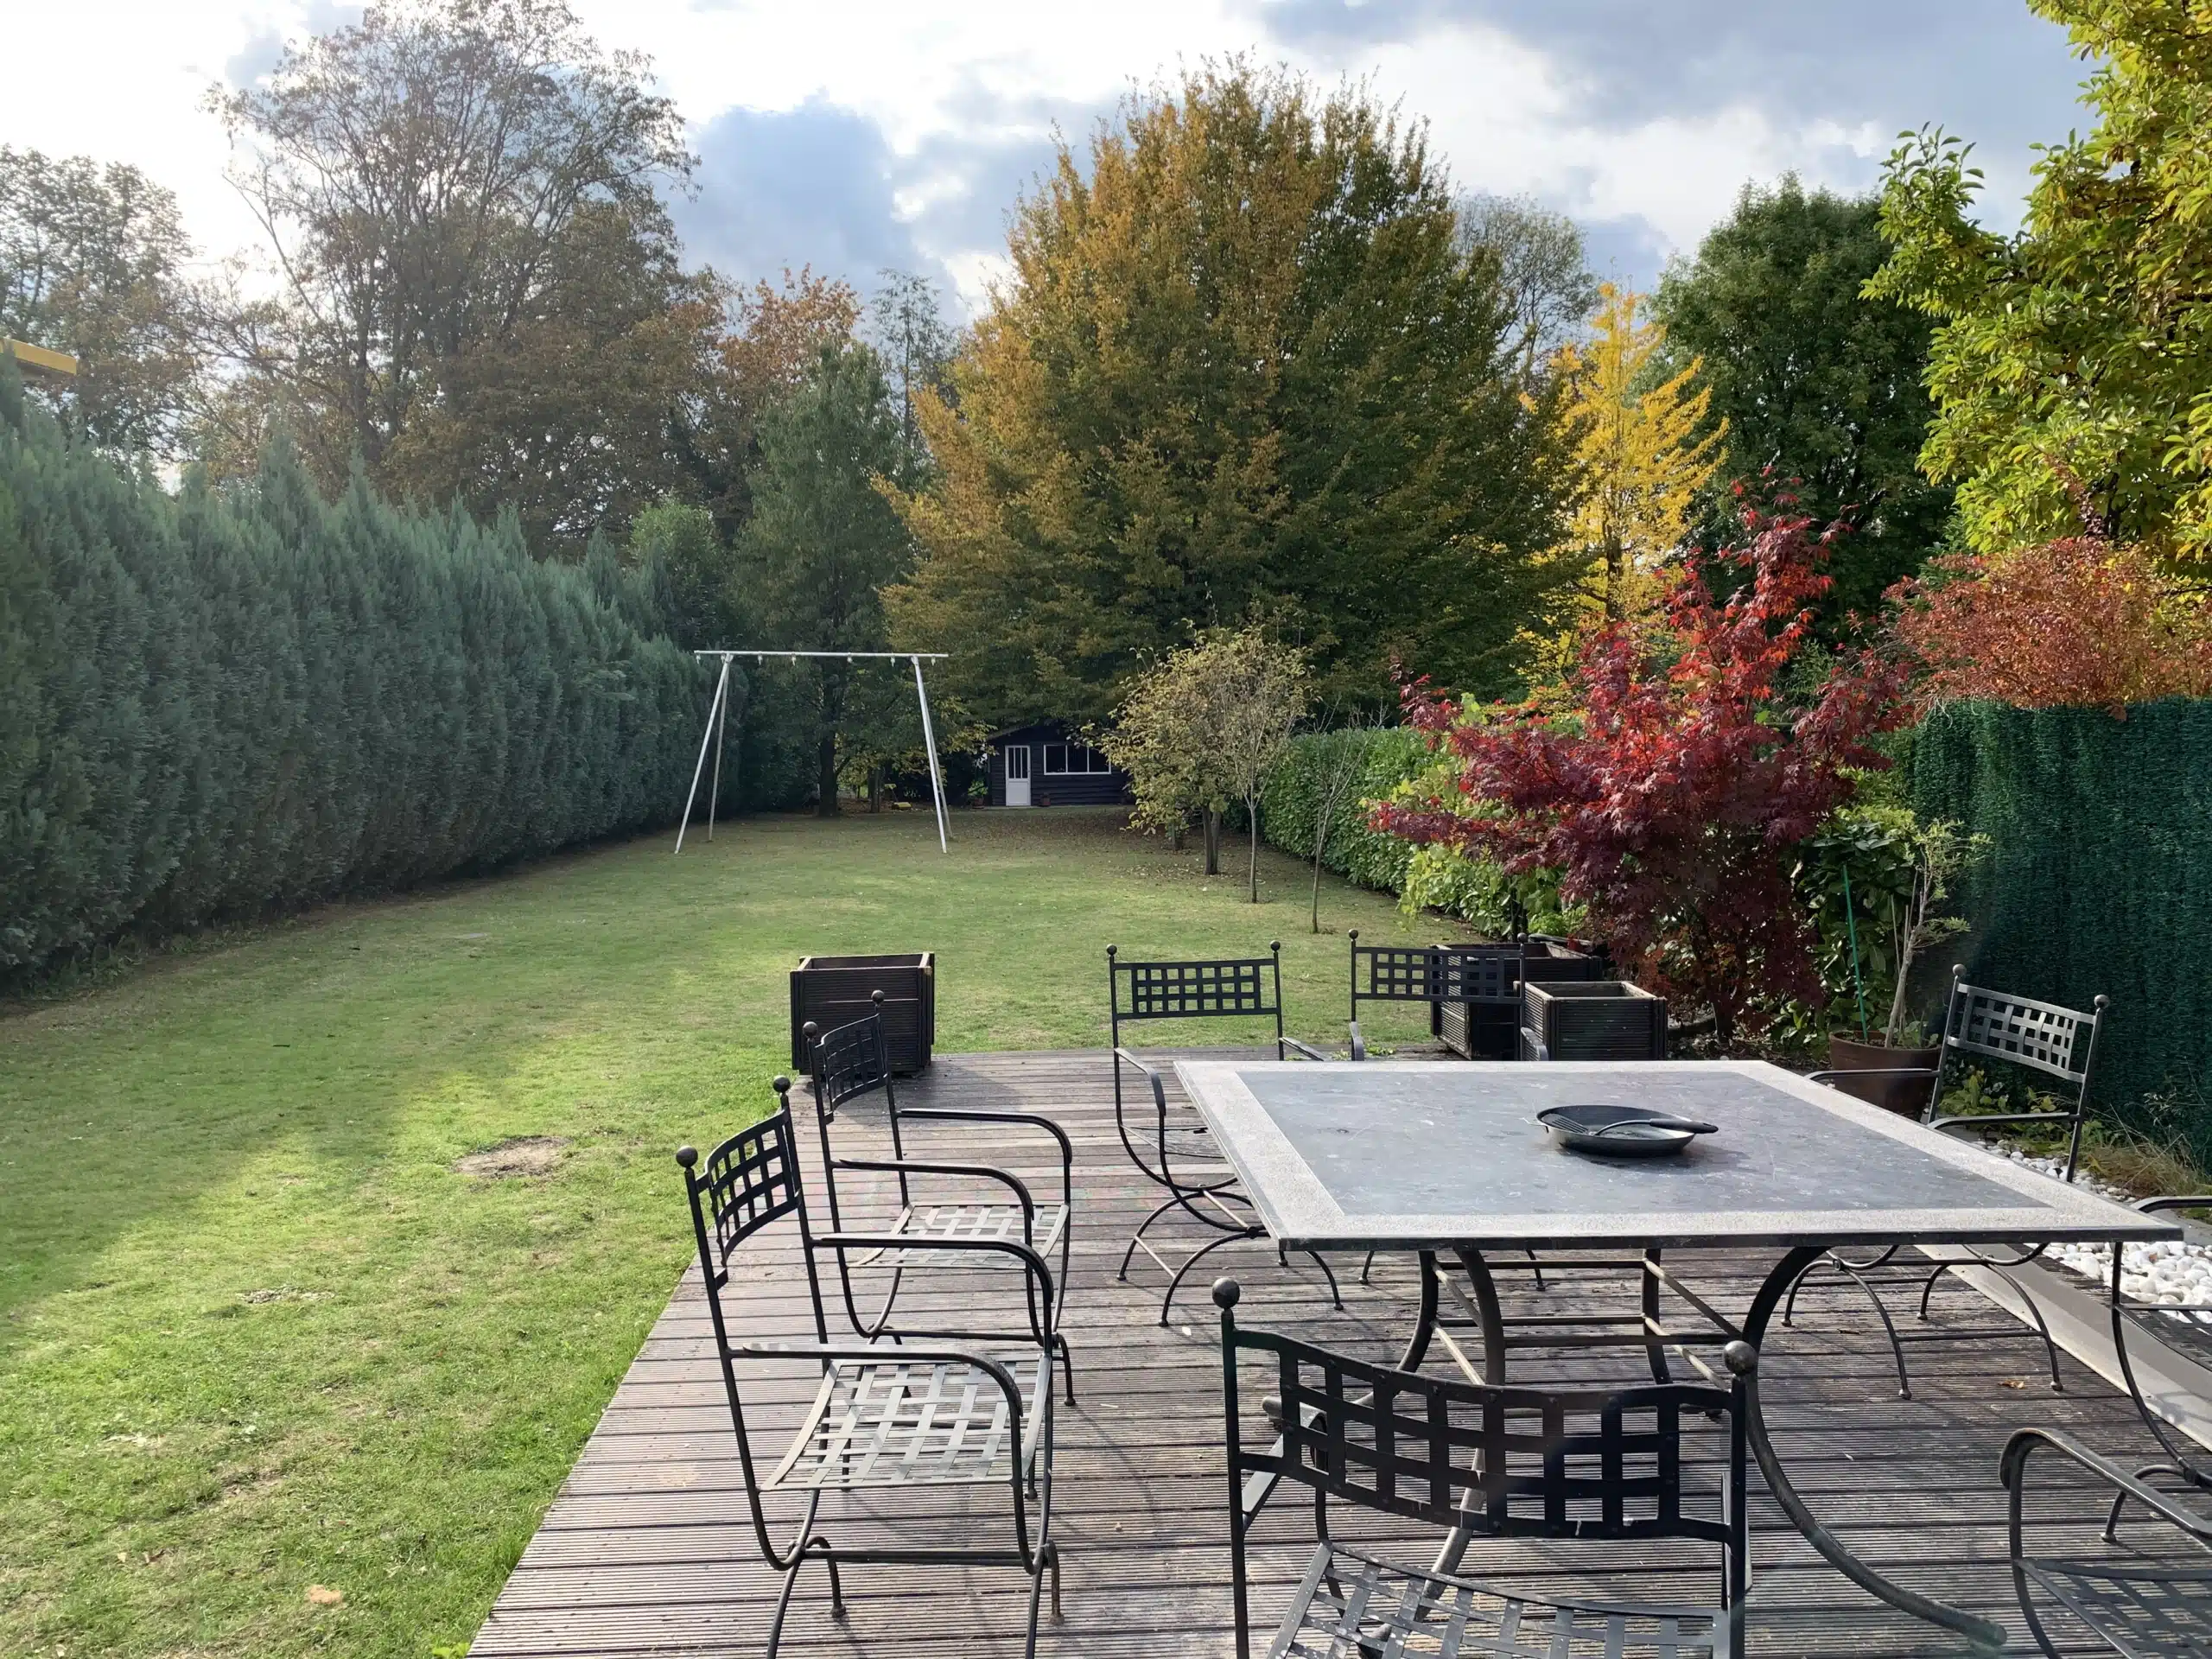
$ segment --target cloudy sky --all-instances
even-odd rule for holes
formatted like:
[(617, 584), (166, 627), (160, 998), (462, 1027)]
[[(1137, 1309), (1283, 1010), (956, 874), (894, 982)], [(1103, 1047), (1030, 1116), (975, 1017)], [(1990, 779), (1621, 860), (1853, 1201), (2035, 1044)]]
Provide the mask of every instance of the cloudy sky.
[[(1583, 222), (1599, 270), (1647, 283), (1670, 254), (1689, 252), (1745, 181), (1795, 169), (1809, 181), (1867, 188), (1898, 130), (1932, 120), (1974, 140), (1990, 179), (1987, 219), (2010, 226), (2037, 141), (2057, 138), (2083, 119), (2065, 37), (2014, 0), (1135, 0), (1046, 5), (1031, 0), (572, 0), (604, 43), (645, 51), (690, 121), (702, 167), (678, 219), (694, 255), (746, 278), (804, 264), (867, 283), (882, 266), (929, 272), (975, 303), (998, 264), (1007, 205), (1051, 159), (1056, 133), (1080, 143), (1129, 91), (1205, 59), (1237, 52), (1368, 86), (1428, 127), (1461, 188), (1537, 196)], [(0, 103), (0, 143), (130, 162), (178, 192), (196, 238), (214, 255), (251, 245), (255, 229), (223, 181), (225, 143), (200, 103), (208, 85), (264, 73), (288, 39), (359, 13), (332, 0), (24, 0), (10, 11), (10, 94)]]

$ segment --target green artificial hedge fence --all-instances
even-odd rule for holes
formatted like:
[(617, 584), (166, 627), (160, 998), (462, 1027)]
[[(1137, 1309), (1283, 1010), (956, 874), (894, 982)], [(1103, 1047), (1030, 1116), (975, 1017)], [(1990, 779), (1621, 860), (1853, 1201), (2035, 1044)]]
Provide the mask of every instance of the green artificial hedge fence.
[(514, 526), (395, 509), (358, 482), (334, 505), (319, 499), (302, 469), (279, 448), (252, 480), (217, 490), (189, 479), (179, 493), (67, 439), (0, 364), (0, 972), (28, 970), (126, 935), (159, 933), (486, 867), (675, 817), (689, 778), (706, 696), (700, 669), (663, 636), (652, 574), (623, 571), (602, 545), (581, 566), (533, 560)]
[(1934, 711), (1916, 733), (1910, 760), (1910, 802), (1923, 820), (1949, 819), (1991, 837), (1989, 853), (1954, 893), (1972, 931), (1939, 949), (1928, 989), (1958, 961), (1975, 983), (2082, 1008), (2101, 993), (2112, 1001), (2098, 1055), (2097, 1103), (2126, 1122), (2161, 1140), (2183, 1139), (2200, 1164), (2212, 1168), (2212, 1103), (2204, 1097), (2212, 1063), (2212, 701), (2174, 700), (2131, 707), (2123, 717), (2089, 709), (2025, 709), (1986, 703), (1954, 703)]

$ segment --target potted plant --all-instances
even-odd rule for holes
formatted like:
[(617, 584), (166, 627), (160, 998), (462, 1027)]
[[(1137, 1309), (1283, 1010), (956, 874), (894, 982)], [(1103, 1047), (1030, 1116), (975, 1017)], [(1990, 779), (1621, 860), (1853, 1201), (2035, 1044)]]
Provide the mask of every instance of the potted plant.
[[(1909, 974), (1915, 960), (1929, 949), (1966, 931), (1966, 922), (1944, 912), (1949, 882), (1986, 849), (1987, 837), (1961, 836), (1958, 824), (1945, 820), (1923, 826), (1902, 812), (1884, 848), (1904, 854), (1895, 883), (1876, 889), (1876, 915), (1886, 914), (1886, 938), (1894, 978), (1886, 1020), (1876, 1033), (1865, 1021), (1864, 976), (1859, 955), (1855, 916), (1850, 919), (1853, 977), (1859, 995), (1860, 1021), (1858, 1035), (1837, 1032), (1828, 1041), (1831, 1082), (1848, 1094), (1901, 1115), (1920, 1116), (1928, 1105), (1942, 1050), (1919, 1022), (1905, 1018)], [(1844, 869), (1848, 901), (1848, 862)]]

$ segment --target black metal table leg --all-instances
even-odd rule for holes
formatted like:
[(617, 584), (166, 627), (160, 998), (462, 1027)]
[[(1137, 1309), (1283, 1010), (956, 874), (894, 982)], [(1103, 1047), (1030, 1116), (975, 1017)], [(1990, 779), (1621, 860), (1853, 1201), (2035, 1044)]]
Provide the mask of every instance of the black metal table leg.
[[(1763, 1419), (1760, 1376), (1757, 1372), (1746, 1378), (1745, 1431), (1750, 1447), (1768, 1487), (1792, 1522), (1830, 1565), (1878, 1599), (1916, 1617), (1961, 1634), (1977, 1647), (1994, 1652), (2005, 1645), (2004, 1629), (1988, 1619), (1922, 1595), (1887, 1580), (1858, 1560), (1813, 1516), (1795, 1489), (1773, 1448)], [(1769, 1274), (1754, 1299), (1744, 1324), (1744, 1339), (1758, 1349), (1777, 1307), (1796, 1280), (1825, 1254), (1820, 1248), (1806, 1247), (1789, 1251)]]
[(1437, 1326), (1440, 1294), (1440, 1274), (1434, 1252), (1423, 1250), (1417, 1255), (1421, 1282), (1419, 1306), (1414, 1332), (1397, 1368), (1407, 1372), (1417, 1371), (1426, 1354)]

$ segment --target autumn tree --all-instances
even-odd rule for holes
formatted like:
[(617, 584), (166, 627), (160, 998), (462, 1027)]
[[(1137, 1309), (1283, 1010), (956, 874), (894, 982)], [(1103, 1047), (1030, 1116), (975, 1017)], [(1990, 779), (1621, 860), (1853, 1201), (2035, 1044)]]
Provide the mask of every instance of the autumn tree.
[(1551, 408), (1515, 372), (1519, 329), (1494, 259), (1463, 256), (1452, 200), (1424, 139), (1355, 89), (1323, 95), (1294, 76), (1233, 63), (1192, 73), (1173, 88), (1131, 98), (1081, 158), (1071, 148), (1014, 215), (1007, 275), (952, 370), (955, 401), (918, 401), (935, 481), (899, 503), (925, 555), (912, 581), (890, 596), (900, 640), (956, 652), (950, 677), (995, 718), (1102, 719), (1141, 666), (1189, 643), (1200, 630), (1262, 618), (1277, 636), (1303, 642), (1331, 691), (1382, 688), (1392, 652), (1459, 684), (1495, 686), (1516, 667), (1519, 629), (1548, 581), (1533, 555), (1555, 540), (1563, 492)]
[(1928, 580), (1903, 585), (1892, 626), (1927, 672), (1921, 690), (1924, 700), (1986, 699), (2028, 708), (2099, 706), (2123, 715), (2127, 705), (2169, 697), (2212, 696), (2212, 600), (2199, 588), (2171, 582), (2143, 550), (2073, 537), (2037, 549), (2027, 556), (1954, 556), (1936, 563)]
[[(911, 569), (911, 543), (878, 481), (894, 482), (905, 457), (887, 385), (876, 356), (863, 346), (822, 346), (806, 377), (772, 406), (761, 422), (753, 515), (743, 536), (730, 607), (752, 613), (767, 643), (796, 650), (880, 651), (889, 645), (880, 591)], [(812, 694), (818, 812), (836, 816), (842, 740), (860, 666), (832, 658), (809, 663), (802, 671)]]
[(1651, 372), (1671, 375), (1700, 363), (1713, 427), (1725, 429), (1717, 468), (1694, 510), (1694, 536), (1702, 545), (1726, 546), (1738, 531), (1739, 506), (1728, 486), (1764, 478), (1787, 480), (1803, 513), (1820, 523), (1848, 522), (1853, 533), (1832, 546), (1831, 590), (1821, 604), (1824, 631), (1834, 634), (1851, 613), (1872, 617), (1887, 587), (1916, 569), (1942, 540), (1952, 494), (1921, 476), (1916, 464), (1932, 410), (1924, 385), (1931, 324), (1914, 309), (1861, 291), (1886, 258), (1878, 200), (1807, 190), (1791, 175), (1770, 187), (1746, 185), (1730, 215), (1706, 235), (1693, 259), (1669, 267), (1651, 302), (1651, 315), (1667, 331)]
[(1663, 563), (1682, 547), (1697, 498), (1713, 476), (1726, 428), (1706, 421), (1710, 392), (1698, 383), (1702, 363), (1694, 358), (1656, 381), (1650, 371), (1665, 336), (1662, 326), (1637, 319), (1642, 296), (1602, 283), (1587, 344), (1563, 347), (1560, 359), (1569, 393), (1566, 420), (1583, 490), (1562, 546), (1553, 555), (1572, 569), (1566, 650), (1593, 628), (1618, 625), (1648, 611), (1660, 592)]
[(1692, 1005), (1710, 1007), (1724, 1052), (1783, 997), (1821, 997), (1809, 928), (1791, 887), (1797, 848), (1853, 790), (1853, 771), (1888, 766), (1868, 740), (1904, 718), (1902, 669), (1872, 654), (1829, 661), (1812, 630), (1826, 547), (1802, 516), (1748, 518), (1744, 546), (1712, 557), (1726, 567), (1733, 591), (1717, 597), (1706, 558), (1693, 558), (1672, 576), (1659, 629), (1609, 626), (1589, 639), (1567, 678), (1577, 707), (1570, 715), (1542, 699), (1485, 715), (1410, 687), (1407, 713), (1459, 767), (1455, 792), (1378, 808), (1377, 828), (1500, 863), (1510, 874), (1556, 870), (1564, 901), (1587, 906), (1588, 923), (1641, 977)]
[(234, 143), (233, 181), (265, 231), (277, 296), (243, 309), (226, 343), (238, 368), (210, 436), (218, 456), (245, 467), (272, 418), (289, 429), (326, 487), (341, 484), (357, 455), (373, 481), (419, 498), (516, 509), (533, 542), (579, 544), (595, 526), (620, 524), (674, 482), (671, 429), (709, 369), (722, 322), (722, 296), (710, 278), (687, 271), (658, 190), (687, 177), (692, 163), (675, 105), (652, 88), (645, 59), (599, 48), (562, 0), (385, 0), (352, 23), (289, 48), (272, 73), (252, 86), (210, 93)]
[(2085, 83), (2094, 125), (2042, 150), (2021, 229), (2008, 236), (1985, 230), (1974, 218), (1982, 180), (1967, 143), (1933, 128), (1906, 140), (1889, 160), (1881, 219), (1892, 254), (1870, 289), (1915, 307), (1936, 323), (1929, 379), (1937, 410), (1921, 458), (1929, 477), (1956, 483), (1960, 526), (1970, 550), (1993, 556), (2083, 534), (2142, 545), (2158, 556), (2202, 557), (2212, 547), (2212, 356), (2202, 347), (2212, 315), (2212, 40), (2202, 9), (2166, 0), (2030, 0), (2035, 12), (2068, 28), (2077, 55), (2096, 65)]
[(200, 298), (187, 274), (193, 255), (173, 194), (131, 167), (0, 146), (0, 334), (76, 356), (79, 373), (66, 390), (35, 387), (72, 430), (111, 450), (175, 454), (195, 397), (201, 365), (196, 339)]

